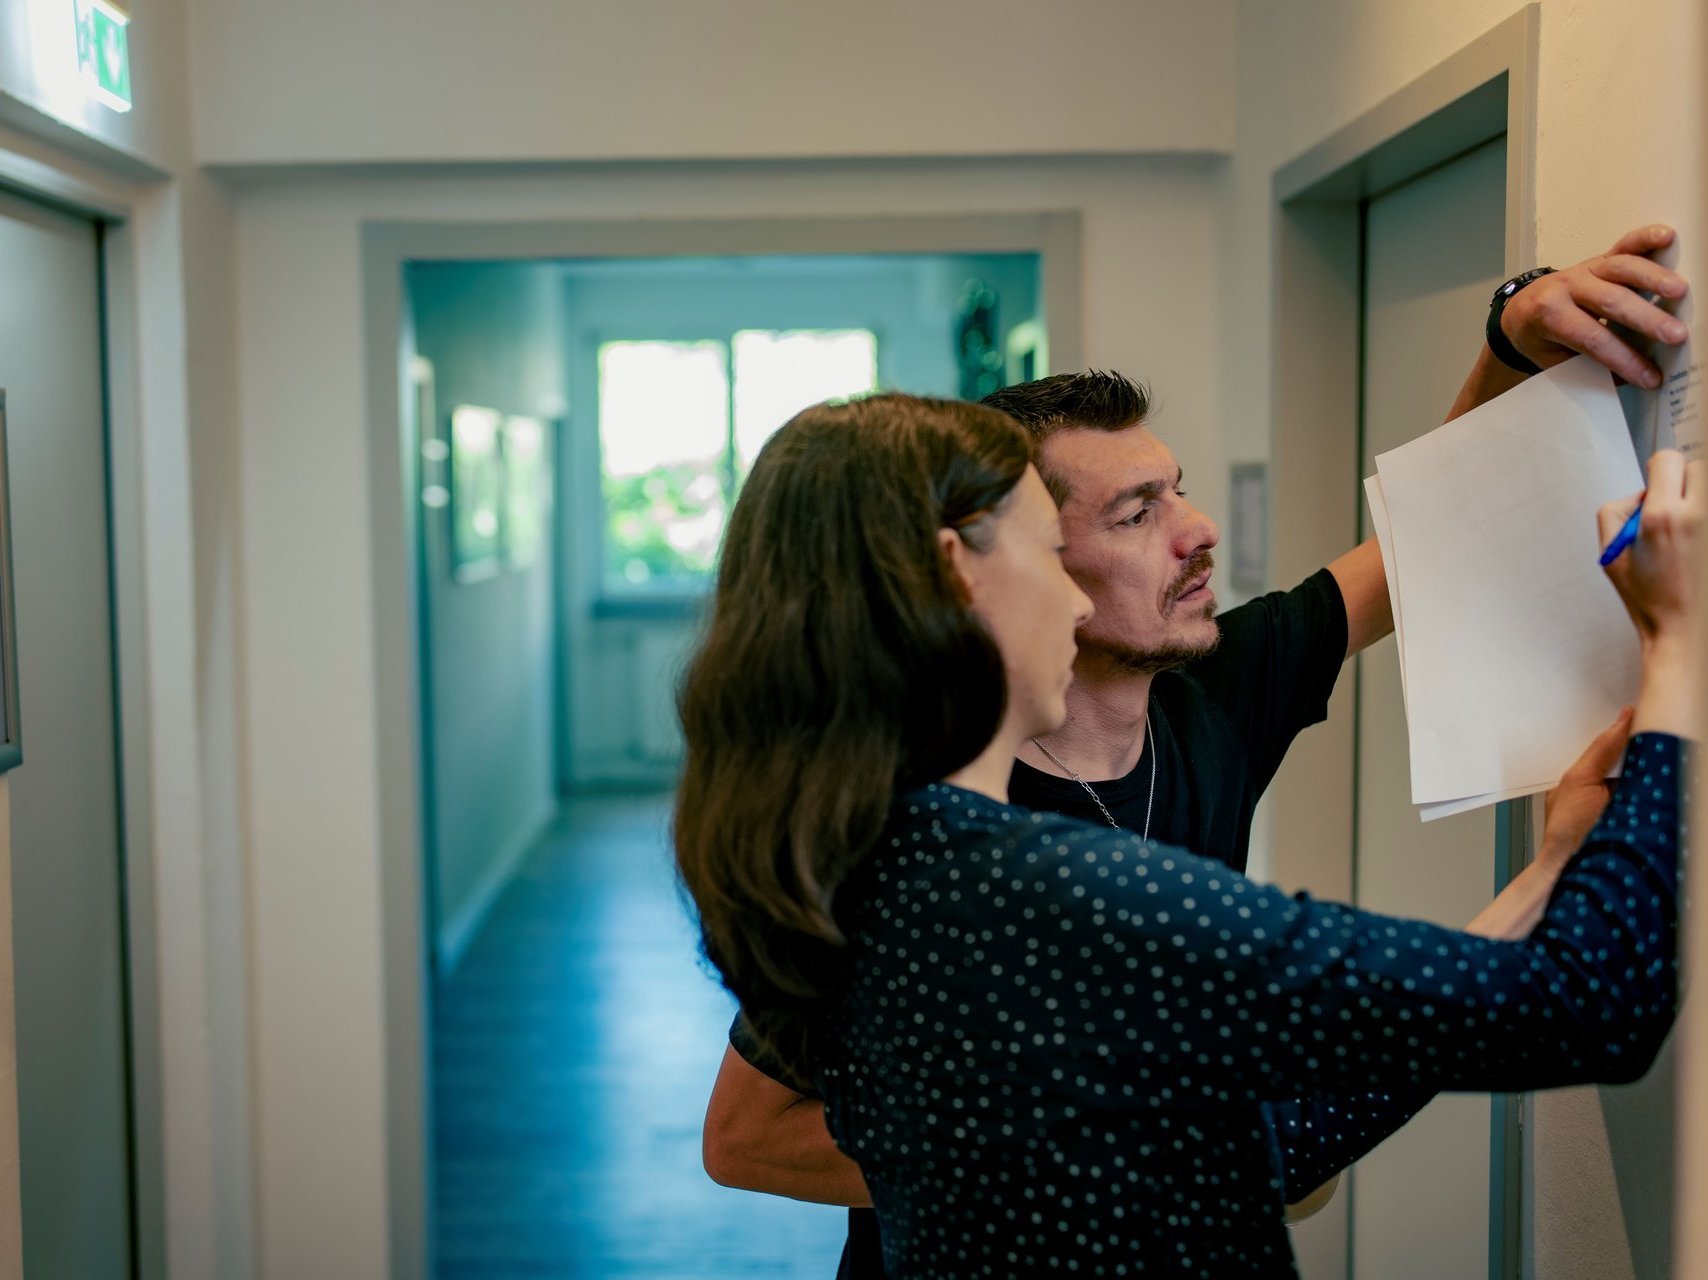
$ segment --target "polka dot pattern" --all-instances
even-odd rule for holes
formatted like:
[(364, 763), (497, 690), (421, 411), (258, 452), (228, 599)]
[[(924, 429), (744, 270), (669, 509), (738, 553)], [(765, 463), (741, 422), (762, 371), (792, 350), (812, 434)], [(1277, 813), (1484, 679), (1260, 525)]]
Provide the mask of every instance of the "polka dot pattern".
[(1532, 937), (1508, 943), (1280, 893), (1212, 861), (1108, 829), (1000, 804), (941, 783), (900, 796), (882, 840), (837, 900), (850, 943), (849, 981), (823, 1014), (820, 1080), (832, 1136), (863, 1168), (878, 1211), (891, 1278), (1044, 1276), (1293, 1276), (1281, 1206), (1339, 1167), (1376, 1116), (1440, 1089), (1513, 1090), (1636, 1078), (1646, 1070), (1670, 1025), (1674, 1003), (1680, 744), (1668, 736), (1634, 738), (1616, 798), (1564, 876)]
[(1427, 1104), (1439, 1091), (1431, 1088), (1403, 1088), (1392, 1091), (1376, 1091), (1262, 1103), (1262, 1112), (1270, 1133), (1274, 1159), (1283, 1179), (1283, 1201), (1290, 1204), (1303, 1199), (1333, 1176), (1379, 1145)]

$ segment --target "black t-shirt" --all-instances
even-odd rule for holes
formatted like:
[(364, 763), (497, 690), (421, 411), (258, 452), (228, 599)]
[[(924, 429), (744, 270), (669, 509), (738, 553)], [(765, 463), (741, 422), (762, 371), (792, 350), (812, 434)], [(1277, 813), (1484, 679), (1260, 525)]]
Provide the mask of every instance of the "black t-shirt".
[[(1149, 704), (1151, 739), (1133, 770), (1122, 778), (1089, 782), (1119, 824), (1142, 833), (1150, 803), (1150, 838), (1215, 858), (1244, 873), (1248, 860), (1254, 808), (1299, 731), (1326, 718), (1327, 703), (1344, 660), (1348, 631), (1344, 602), (1333, 576), (1324, 568), (1290, 591), (1268, 593), (1219, 617), (1220, 643), (1210, 655), (1153, 679)], [(1104, 816), (1078, 783), (1044, 773), (1017, 760), (1010, 781), (1010, 803), (1103, 824)], [(848, 1239), (837, 1280), (884, 1280), (877, 1217), (870, 1209), (850, 1209)], [(729, 1035), (733, 1046), (752, 1066), (789, 1084), (752, 1041), (738, 1015)], [(1155, 797), (1149, 799), (1153, 751), (1156, 762)]]
[[(1212, 653), (1185, 667), (1160, 673), (1152, 682), (1149, 705), (1151, 739), (1132, 771), (1117, 780), (1087, 780), (1119, 824), (1134, 832), (1144, 832), (1150, 803), (1149, 838), (1220, 860), (1243, 873), (1247, 867), (1253, 811), (1298, 732), (1326, 718), (1327, 703), (1345, 656), (1348, 623), (1338, 585), (1325, 568), (1291, 591), (1271, 593), (1232, 610), (1218, 619), (1222, 640)], [(1040, 771), (1017, 759), (1010, 780), (1009, 803), (1102, 824), (1106, 819), (1078, 782)], [(1153, 751), (1156, 763), (1154, 803), (1150, 799)]]

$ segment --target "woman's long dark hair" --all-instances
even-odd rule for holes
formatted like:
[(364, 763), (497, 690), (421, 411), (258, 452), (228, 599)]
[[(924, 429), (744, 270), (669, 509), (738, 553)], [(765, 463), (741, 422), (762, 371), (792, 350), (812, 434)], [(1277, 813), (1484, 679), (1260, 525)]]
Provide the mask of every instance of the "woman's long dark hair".
[(707, 954), (741, 1002), (751, 1030), (788, 1072), (811, 1079), (810, 1014), (837, 979), (842, 940), (831, 897), (878, 837), (896, 789), (940, 779), (973, 760), (991, 742), (1005, 707), (1001, 654), (972, 612), (939, 542), (939, 529), (955, 528), (974, 549), (983, 548), (983, 519), (1003, 505), (1029, 464), (1029, 444), (1017, 424), (1000, 412), (970, 404), (886, 393), (847, 404), (810, 407), (787, 423), (760, 452), (726, 532), (710, 626), (678, 693), (687, 756), (673, 820), (678, 872), (697, 906)]

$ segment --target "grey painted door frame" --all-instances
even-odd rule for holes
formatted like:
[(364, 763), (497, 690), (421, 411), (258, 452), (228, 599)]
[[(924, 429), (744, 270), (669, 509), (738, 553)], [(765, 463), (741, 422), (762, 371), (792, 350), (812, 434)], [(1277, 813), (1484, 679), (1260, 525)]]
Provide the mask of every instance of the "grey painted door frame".
[(418, 607), (416, 503), (406, 479), (414, 470), (405, 455), (405, 411), (410, 393), (404, 266), (410, 261), (826, 254), (1036, 253), (1040, 256), (1044, 310), (1055, 368), (1079, 368), (1082, 348), (1080, 218), (1074, 211), (1032, 214), (639, 221), (572, 220), (535, 223), (374, 222), (363, 226), (362, 256), (371, 503), (371, 563), (382, 882), (389, 1229), (393, 1275), (403, 1280), (430, 1275), (429, 1004), (423, 841), (422, 724)]
[[(162, 982), (154, 804), (154, 719), (149, 691), (154, 682), (144, 637), (153, 629), (147, 587), (149, 551), (143, 516), (149, 486), (145, 477), (138, 315), (139, 275), (151, 251), (137, 242), (133, 219), (149, 185), (166, 176), (130, 158), (91, 171), (87, 154), (76, 157), (0, 128), (0, 192), (87, 222), (96, 230), (99, 256), (103, 391), (105, 412), (114, 696), (122, 878), (132, 1212), (133, 1274), (141, 1280), (167, 1276), (167, 1124), (163, 1059)], [(182, 529), (188, 549), (188, 514)], [(188, 458), (182, 475), (187, 492)]]
[[(1509, 274), (1534, 266), (1537, 49), (1541, 12), (1532, 3), (1405, 88), (1276, 171), (1272, 184), (1273, 282), (1271, 557), (1277, 581), (1294, 582), (1356, 543), (1359, 532), (1363, 202), (1503, 134), (1507, 136), (1505, 259)], [(1356, 692), (1343, 681), (1326, 724), (1296, 745), (1272, 794), (1274, 875), (1279, 882), (1347, 902), (1353, 898)], [(1497, 1098), (1491, 1120), (1490, 1280), (1517, 1280), (1522, 1262), (1523, 1098)], [(1314, 1252), (1322, 1275), (1350, 1265), (1350, 1212), (1345, 1204), (1295, 1233), (1302, 1257)], [(1497, 887), (1531, 858), (1535, 825), (1529, 801), (1499, 806), (1495, 855)], [(1341, 486), (1322, 481), (1344, 475)]]
[[(114, 613), (110, 405), (103, 312), (104, 222), (7, 192), (0, 204), (8, 251), (21, 259), (7, 269), (30, 318), (22, 326), (9, 325), (8, 389), (33, 410), (8, 422), (9, 516), (21, 614), (17, 680), (33, 704), (31, 749), (8, 779), (15, 1039), (18, 1055), (20, 1182), (30, 1229), (24, 1233), (25, 1269), (77, 1266), (135, 1274), (137, 1253), (136, 1100), (122, 793), (124, 771), (117, 683), (119, 631)], [(94, 1226), (63, 1210), (92, 1194), (103, 1207)], [(81, 1006), (87, 1017), (67, 1021), (66, 1007)]]

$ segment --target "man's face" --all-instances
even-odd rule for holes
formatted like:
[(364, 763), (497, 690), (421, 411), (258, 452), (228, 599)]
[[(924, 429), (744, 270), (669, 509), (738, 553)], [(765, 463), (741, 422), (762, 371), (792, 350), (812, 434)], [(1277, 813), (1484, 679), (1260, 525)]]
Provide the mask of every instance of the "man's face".
[(1118, 431), (1066, 429), (1049, 436), (1041, 448), (1041, 467), (1068, 491), (1060, 512), (1066, 544), (1064, 564), (1095, 605), (1095, 614), (1078, 635), (1082, 651), (1101, 654), (1132, 670), (1157, 671), (1213, 650), (1219, 635), (1213, 619), (1216, 601), (1208, 581), (1213, 563), (1210, 552), (1220, 537), (1215, 523), (1185, 500), (1180, 467), (1170, 450), (1141, 424)]

